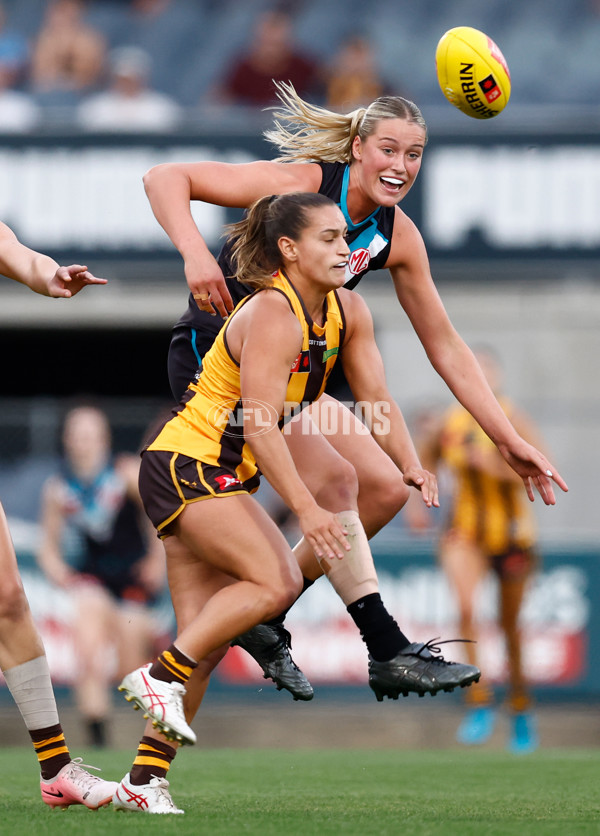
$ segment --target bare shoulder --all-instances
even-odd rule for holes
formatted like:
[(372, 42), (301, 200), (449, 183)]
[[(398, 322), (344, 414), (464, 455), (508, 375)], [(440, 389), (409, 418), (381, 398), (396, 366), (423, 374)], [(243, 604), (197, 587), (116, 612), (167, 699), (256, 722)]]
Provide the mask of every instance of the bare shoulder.
[(349, 313), (354, 316), (359, 315), (370, 315), (369, 307), (363, 297), (358, 293), (352, 290), (343, 287), (337, 290), (346, 318), (347, 318)]
[(254, 312), (266, 311), (273, 312), (280, 310), (288, 312), (295, 318), (289, 302), (284, 293), (275, 288), (266, 288), (253, 294), (252, 296), (244, 306), (242, 310), (246, 310)]
[(421, 234), (416, 225), (399, 206), (396, 205), (390, 253), (388, 260), (385, 266), (389, 268), (407, 263), (415, 255), (425, 251), (425, 245)]
[(346, 322), (346, 327), (349, 334), (355, 330), (357, 325), (364, 324), (371, 326), (372, 322), (372, 316), (369, 308), (366, 302), (360, 294), (345, 288), (339, 288), (338, 293), (343, 310)]
[(294, 333), (301, 328), (299, 321), (294, 313), (286, 296), (278, 290), (273, 288), (267, 288), (252, 295), (232, 319), (231, 324), (232, 331), (238, 329), (245, 330), (250, 327), (254, 333), (268, 334), (273, 338), (279, 339), (281, 335), (290, 332)]
[(258, 357), (261, 367), (269, 363), (279, 362), (276, 358), (283, 359), (284, 365), (293, 360), (302, 344), (302, 327), (284, 294), (274, 289), (265, 289), (251, 297), (233, 317), (227, 332), (227, 340), (230, 352), (237, 362), (241, 362), (244, 356)]

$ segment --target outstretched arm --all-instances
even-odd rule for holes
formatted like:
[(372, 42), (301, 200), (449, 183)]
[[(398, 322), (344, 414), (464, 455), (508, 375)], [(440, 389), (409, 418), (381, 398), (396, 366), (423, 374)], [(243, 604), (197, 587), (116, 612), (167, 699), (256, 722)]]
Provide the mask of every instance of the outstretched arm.
[(432, 279), (422, 237), (410, 220), (400, 213), (391, 254), (388, 264), (399, 300), (410, 320), (432, 364), (461, 404), (469, 411), (498, 448), (503, 457), (523, 481), (529, 498), (533, 501), (535, 486), (546, 505), (556, 504), (552, 480), (564, 491), (568, 490), (566, 483), (544, 455), (521, 437), (504, 413), (488, 384), (474, 355), (452, 326)]
[(84, 287), (91, 284), (106, 284), (106, 279), (98, 278), (88, 271), (86, 266), (82, 265), (59, 266), (56, 261), (23, 245), (9, 227), (0, 222), (0, 273), (30, 287), (34, 292), (51, 297), (69, 298), (77, 293)]

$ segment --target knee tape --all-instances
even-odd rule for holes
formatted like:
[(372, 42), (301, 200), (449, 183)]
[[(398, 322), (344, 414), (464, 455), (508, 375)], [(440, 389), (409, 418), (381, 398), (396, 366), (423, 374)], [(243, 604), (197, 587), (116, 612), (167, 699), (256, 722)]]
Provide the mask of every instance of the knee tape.
[(343, 558), (329, 558), (324, 556), (318, 559), (321, 566), (331, 584), (343, 602), (347, 606), (365, 595), (378, 592), (378, 582), (373, 560), (367, 537), (357, 512), (351, 510), (340, 512), (336, 515), (341, 525), (347, 532), (347, 538), (351, 547), (349, 551), (344, 552)]

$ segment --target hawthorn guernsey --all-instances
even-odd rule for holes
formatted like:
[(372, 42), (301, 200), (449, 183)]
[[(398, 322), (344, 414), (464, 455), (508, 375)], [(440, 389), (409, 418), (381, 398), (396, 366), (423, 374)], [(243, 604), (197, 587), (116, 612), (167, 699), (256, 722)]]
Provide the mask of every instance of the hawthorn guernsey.
[(439, 41), (436, 51), (436, 68), (439, 85), (446, 98), (463, 113), (476, 119), (487, 119), (492, 118), (502, 111), (508, 102), (511, 90), (510, 72), (501, 51), (492, 39), (479, 30), (462, 26), (448, 30)]

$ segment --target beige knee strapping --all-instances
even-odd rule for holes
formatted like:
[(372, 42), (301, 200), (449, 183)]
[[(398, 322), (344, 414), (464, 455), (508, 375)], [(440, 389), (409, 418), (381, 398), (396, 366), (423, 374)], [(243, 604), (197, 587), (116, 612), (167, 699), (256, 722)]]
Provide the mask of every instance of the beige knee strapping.
[(378, 582), (371, 552), (366, 534), (357, 512), (352, 510), (340, 512), (336, 515), (340, 523), (347, 532), (347, 538), (351, 547), (349, 551), (345, 551), (343, 558), (329, 558), (324, 556), (318, 559), (321, 567), (327, 576), (331, 584), (346, 606), (354, 602), (365, 595), (378, 592)]

